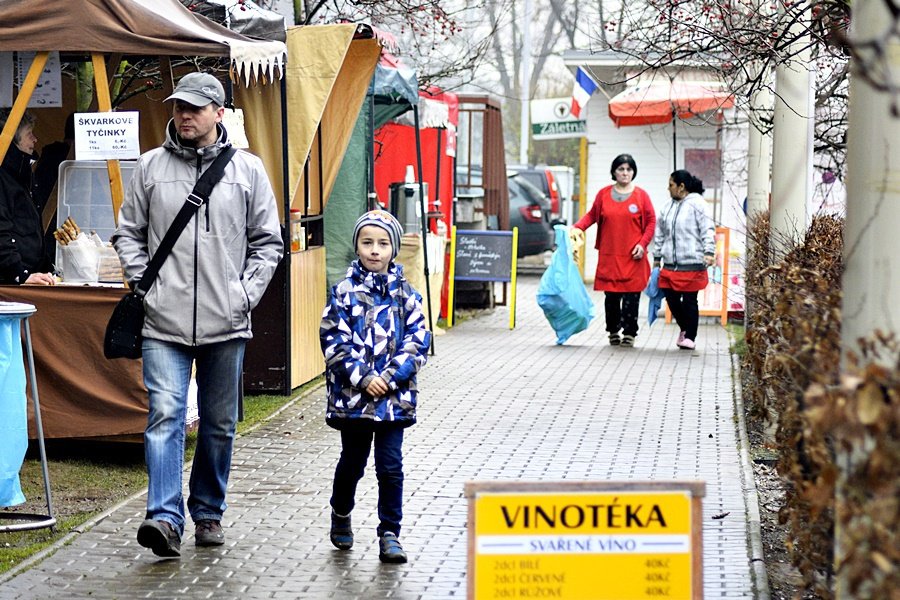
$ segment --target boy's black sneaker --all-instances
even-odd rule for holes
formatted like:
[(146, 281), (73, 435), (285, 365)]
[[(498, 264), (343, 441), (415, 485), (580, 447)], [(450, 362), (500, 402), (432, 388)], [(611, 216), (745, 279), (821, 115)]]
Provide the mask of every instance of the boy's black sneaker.
[(142, 522), (137, 533), (137, 541), (142, 547), (150, 548), (155, 555), (162, 557), (180, 557), (181, 553), (180, 549), (181, 545), (180, 536), (168, 522), (160, 520), (147, 519)]
[(198, 546), (219, 546), (224, 544), (225, 538), (224, 532), (219, 521), (208, 519), (203, 519), (195, 522), (195, 544)]
[(381, 562), (399, 564), (407, 562), (407, 556), (395, 534), (391, 532), (386, 532), (379, 538), (379, 547), (380, 549), (379, 558)]
[(609, 334), (609, 344), (612, 346), (617, 346), (621, 344), (621, 339), (618, 333), (613, 333)]
[(635, 336), (625, 334), (622, 338), (620, 345), (623, 347), (633, 347), (635, 342)]
[(331, 518), (330, 540), (335, 547), (341, 550), (348, 550), (352, 548), (354, 541), (353, 533), (351, 525), (351, 517), (348, 515), (344, 517), (338, 515), (332, 510)]

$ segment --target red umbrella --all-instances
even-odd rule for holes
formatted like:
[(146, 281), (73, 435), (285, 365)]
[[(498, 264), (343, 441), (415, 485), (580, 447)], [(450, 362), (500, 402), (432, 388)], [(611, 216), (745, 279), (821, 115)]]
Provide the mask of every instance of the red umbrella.
[(724, 90), (721, 82), (716, 81), (670, 80), (663, 78), (638, 83), (613, 97), (609, 102), (609, 115), (617, 127), (656, 124), (673, 123), (673, 168), (677, 167), (675, 118), (689, 118), (710, 111), (734, 107), (734, 95)]
[(709, 111), (734, 107), (734, 95), (722, 89), (722, 83), (713, 81), (679, 81), (655, 80), (651, 82), (643, 83), (628, 88), (611, 99), (609, 103), (609, 116), (617, 126), (645, 125), (667, 123), (673, 120), (674, 114), (681, 118), (687, 118)]

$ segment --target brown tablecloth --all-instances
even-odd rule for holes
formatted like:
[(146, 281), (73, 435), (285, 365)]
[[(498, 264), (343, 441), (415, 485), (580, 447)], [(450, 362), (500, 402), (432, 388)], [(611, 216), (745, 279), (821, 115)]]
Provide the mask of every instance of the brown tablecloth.
[[(103, 357), (103, 338), (106, 325), (114, 306), (126, 291), (124, 287), (113, 288), (61, 286), (0, 286), (0, 299), (33, 304), (38, 311), (29, 318), (44, 436), (50, 438), (129, 436), (133, 439), (145, 430), (148, 407), (147, 394), (142, 382), (141, 361), (124, 359), (108, 360)], [(36, 438), (31, 401), (29, 396), (29, 438)]]

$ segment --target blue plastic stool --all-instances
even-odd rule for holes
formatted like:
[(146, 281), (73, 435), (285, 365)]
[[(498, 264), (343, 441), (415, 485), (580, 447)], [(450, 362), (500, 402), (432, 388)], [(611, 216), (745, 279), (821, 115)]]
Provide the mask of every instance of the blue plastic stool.
[(54, 529), (56, 522), (52, 504), (48, 466), (45, 449), (38, 392), (36, 381), (32, 342), (28, 318), (37, 311), (35, 306), (30, 304), (14, 302), (0, 302), (0, 319), (21, 319), (24, 325), (25, 337), (25, 349), (28, 362), (28, 374), (30, 381), (34, 412), (35, 426), (37, 432), (47, 509), (47, 514), (34, 514), (14, 512), (0, 512), (0, 520), (19, 521), (12, 524), (0, 525), (0, 532), (8, 532), (38, 529), (48, 527)]

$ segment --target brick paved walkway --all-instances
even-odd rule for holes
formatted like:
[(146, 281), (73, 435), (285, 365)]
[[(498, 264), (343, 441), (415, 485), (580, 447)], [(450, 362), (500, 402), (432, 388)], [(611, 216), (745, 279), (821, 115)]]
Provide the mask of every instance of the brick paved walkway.
[[(676, 349), (677, 328), (660, 321), (640, 333), (636, 349), (613, 348), (606, 345), (602, 314), (589, 328), (560, 348), (534, 300), (538, 277), (521, 277), (517, 328), (510, 333), (506, 308), (463, 323), (436, 339), (436, 352), (420, 377), (422, 396), (419, 424), (407, 430), (404, 542), (411, 559), (409, 565), (381, 565), (377, 558), (374, 469), (367, 469), (354, 515), (357, 545), (346, 554), (331, 548), (327, 534), (331, 475), (339, 453), (339, 436), (323, 424), (324, 390), (319, 388), (237, 442), (226, 519), (227, 544), (220, 548), (194, 548), (190, 525), (180, 561), (161, 561), (136, 544), (135, 533), (145, 511), (143, 495), (117, 508), (107, 518), (39, 564), (0, 585), (0, 598), (138, 598), (433, 599), (465, 597), (466, 545), (466, 505), (462, 486), (469, 480), (632, 480), (701, 479), (707, 483), (703, 522), (705, 598), (753, 598), (753, 586), (747, 548), (746, 513), (735, 423), (728, 337), (719, 325), (702, 324), (696, 352)], [(594, 294), (595, 305), (602, 311), (602, 295)]]

